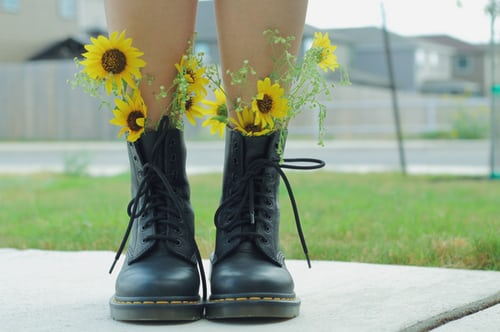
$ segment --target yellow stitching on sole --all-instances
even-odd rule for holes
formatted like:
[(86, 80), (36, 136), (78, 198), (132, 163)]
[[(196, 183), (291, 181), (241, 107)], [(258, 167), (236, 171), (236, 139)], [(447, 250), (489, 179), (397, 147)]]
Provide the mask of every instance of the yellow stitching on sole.
[(188, 304), (199, 304), (202, 302), (198, 301), (189, 301), (185, 300), (181, 301), (182, 300), (170, 301), (161, 300), (157, 301), (151, 301), (147, 300), (143, 301), (124, 301), (118, 300), (114, 298), (113, 301), (114, 302), (118, 304), (125, 305), (164, 305), (169, 304), (173, 305)]
[(270, 297), (257, 297), (253, 296), (251, 297), (246, 297), (230, 298), (226, 298), (210, 300), (209, 302), (229, 302), (240, 301), (238, 302), (245, 301), (258, 301), (262, 300), (267, 301), (294, 301), (297, 299), (295, 298), (290, 298)]

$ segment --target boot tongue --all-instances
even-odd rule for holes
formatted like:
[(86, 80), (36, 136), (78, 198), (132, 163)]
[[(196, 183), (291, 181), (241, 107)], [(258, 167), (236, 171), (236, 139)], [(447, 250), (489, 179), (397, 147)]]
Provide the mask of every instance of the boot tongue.
[(255, 252), (255, 249), (256, 247), (253, 242), (246, 240), (244, 241), (243, 241), (239, 244), (239, 248), (238, 246), (240, 252), (251, 252), (249, 253)]
[(276, 132), (270, 135), (264, 136), (244, 137), (245, 143), (245, 165), (250, 165), (248, 164), (257, 159), (269, 159), (273, 158), (276, 154), (277, 144), (279, 138), (279, 134), (280, 133)]
[[(141, 138), (138, 140), (140, 148), (142, 160), (143, 164), (154, 161), (154, 159), (163, 158), (157, 155), (160, 151), (155, 151), (155, 146), (162, 143), (159, 140), (160, 136), (164, 135), (165, 131), (167, 130), (169, 125), (169, 121), (168, 117), (163, 117), (158, 126), (157, 130), (149, 129), (145, 130)], [(160, 148), (156, 148), (157, 150)]]
[(143, 163), (152, 162), (154, 154), (153, 151), (155, 144), (157, 141), (158, 136), (158, 132), (156, 131), (145, 131), (139, 141), (141, 156), (143, 159)]

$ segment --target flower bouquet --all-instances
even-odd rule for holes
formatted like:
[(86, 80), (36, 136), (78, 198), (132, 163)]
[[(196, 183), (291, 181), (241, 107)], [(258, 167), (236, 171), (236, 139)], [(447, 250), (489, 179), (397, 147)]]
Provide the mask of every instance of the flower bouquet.
[[(218, 65), (203, 66), (203, 53), (194, 54), (192, 40), (176, 67), (178, 73), (170, 87), (161, 86), (156, 96), (157, 100), (170, 98), (171, 102), (165, 110), (172, 126), (183, 130), (184, 118), (192, 125), (196, 125), (196, 118), (205, 118), (202, 127), (210, 127), (210, 134), (224, 135), (225, 128), (229, 126), (246, 136), (262, 136), (278, 131), (284, 132), (292, 118), (307, 108), (318, 109), (318, 128), (319, 144), (323, 143), (326, 106), (319, 101), (318, 96), (330, 96), (335, 85), (325, 77), (325, 73), (336, 70), (339, 66), (335, 52), (336, 46), (332, 45), (327, 33), (316, 32), (311, 47), (306, 51), (301, 62), (289, 49), (294, 38), (281, 36), (277, 30), (266, 30), (263, 35), (275, 51), (276, 46), (285, 51), (276, 52), (273, 59), (274, 67), (271, 75), (257, 80), (257, 94), (248, 102), (238, 99), (231, 102), (231, 107), (235, 112), (235, 116), (230, 116)], [(79, 69), (72, 82), (72, 86), (80, 86), (90, 95), (99, 99), (102, 104), (113, 110), (114, 118), (109, 122), (120, 127), (119, 136), (126, 134), (127, 140), (133, 143), (141, 136), (147, 126), (148, 117), (147, 109), (138, 87), (142, 80), (146, 78), (146, 85), (155, 78), (141, 73), (146, 64), (141, 58), (143, 54), (140, 50), (132, 46), (132, 39), (125, 36), (125, 31), (111, 33), (109, 37), (101, 36), (91, 39), (91, 44), (85, 45), (86, 52), (82, 54), (85, 60), (74, 59)], [(230, 78), (229, 84), (245, 86), (249, 75), (257, 75), (248, 60), (244, 62), (237, 72), (225, 72)], [(207, 87), (212, 89), (216, 100), (207, 100)], [(108, 102), (111, 95), (115, 104)]]

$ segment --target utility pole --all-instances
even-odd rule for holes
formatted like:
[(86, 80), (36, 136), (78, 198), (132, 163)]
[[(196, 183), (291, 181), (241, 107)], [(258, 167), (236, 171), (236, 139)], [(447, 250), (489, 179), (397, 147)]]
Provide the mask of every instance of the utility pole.
[(392, 102), (393, 113), (396, 130), (400, 163), (401, 170), (404, 175), (407, 174), (405, 153), (403, 144), (403, 140), (400, 117), (400, 114), (397, 96), (396, 86), (393, 66), (392, 55), (389, 36), (386, 26), (386, 21), (384, 3), (381, 1), (382, 26), (387, 64), (389, 77)]
[(496, 178), (500, 178), (500, 172), (497, 172), (497, 169), (500, 165), (496, 165), (498, 160), (500, 160), (500, 151), (496, 151), (500, 148), (497, 145), (498, 134), (496, 130), (500, 130), (500, 124), (497, 120), (496, 100), (496, 96), (500, 94), (500, 86), (495, 84), (496, 80), (495, 78), (496, 72), (496, 54), (495, 31), (495, 24), (496, 16), (499, 12), (500, 8), (500, 4), (495, 0), (491, 0), (485, 9), (485, 10), (490, 16), (490, 67), (491, 65), (490, 73), (491, 77), (490, 82), (491, 82), (490, 113), (490, 178), (494, 179)]

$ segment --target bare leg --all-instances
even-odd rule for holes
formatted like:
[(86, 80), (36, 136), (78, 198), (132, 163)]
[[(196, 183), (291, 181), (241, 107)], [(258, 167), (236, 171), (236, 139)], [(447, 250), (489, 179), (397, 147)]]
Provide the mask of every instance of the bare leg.
[[(204, 302), (199, 296), (200, 278), (206, 295), (202, 262), (194, 237), (194, 214), (190, 202), (190, 192), (186, 171), (186, 150), (183, 133), (179, 129), (167, 127), (165, 119), (157, 128), (143, 135), (136, 141), (127, 145), (131, 168), (131, 188), (133, 199), (129, 206), (130, 221), (116, 257), (118, 259), (128, 239), (130, 249), (126, 251), (127, 261), (123, 264), (115, 284), (115, 292), (110, 303), (111, 316), (117, 320), (134, 321), (155, 320), (162, 321), (197, 320), (203, 316)], [(179, 62), (188, 45), (188, 41), (193, 37), (197, 0), (106, 0), (106, 13), (110, 32), (126, 30), (126, 35), (132, 38), (134, 46), (144, 52), (143, 58), (147, 64), (143, 73), (154, 76), (154, 81), (150, 87), (144, 79), (140, 86), (141, 94), (148, 107), (149, 128), (154, 127), (167, 110), (171, 100), (162, 99), (160, 105), (155, 98), (161, 87), (170, 88), (177, 71), (174, 65)]]
[(155, 98), (155, 94), (160, 91), (160, 86), (170, 87), (176, 74), (175, 64), (179, 62), (188, 45), (188, 41), (193, 38), (197, 4), (198, 0), (149, 0), (145, 1), (129, 0), (106, 0), (105, 5), (108, 28), (109, 32), (126, 30), (126, 34), (133, 39), (133, 45), (145, 53), (143, 57), (147, 64), (144, 70), (144, 74), (154, 76), (153, 85), (148, 85), (144, 79), (141, 84), (140, 89), (145, 102), (148, 107), (148, 127), (152, 128), (156, 125), (170, 103), (169, 98), (162, 100), (160, 104)]
[[(221, 63), (224, 74), (228, 69), (233, 72), (241, 68), (244, 60), (248, 60), (250, 65), (256, 70), (257, 74), (249, 77), (248, 86), (243, 90), (239, 87), (229, 85), (229, 78), (225, 75), (225, 90), (229, 101), (233, 101), (240, 96), (244, 102), (249, 102), (257, 91), (257, 80), (262, 79), (270, 74), (273, 66), (271, 48), (263, 33), (266, 29), (278, 29), (283, 37), (296, 36), (295, 41), (289, 51), (296, 54), (299, 49), (304, 26), (308, 0), (215, 0), (215, 4), (219, 45), (220, 45)], [(230, 102), (228, 107), (232, 107)]]
[[(276, 151), (281, 133), (277, 131), (265, 136), (245, 136), (235, 130), (226, 130), (226, 146), (221, 203), (215, 214), (216, 234), (216, 248), (212, 258), (211, 295), (206, 306), (206, 318), (213, 319), (244, 318), (253, 317), (293, 318), (299, 314), (300, 300), (295, 296), (293, 279), (286, 267), (279, 245), (279, 173), (273, 165), (280, 159)], [(248, 85), (241, 89), (238, 85), (231, 86), (225, 75), (225, 91), (229, 101), (228, 108), (238, 98), (249, 104), (258, 91), (256, 81), (270, 75), (273, 70), (274, 60), (280, 54), (272, 54), (272, 48), (263, 34), (267, 29), (278, 29), (283, 37), (296, 36), (290, 52), (298, 52), (304, 24), (307, 0), (216, 0), (216, 14), (223, 72), (239, 70), (247, 59), (258, 75), (248, 77)], [(236, 116), (234, 110), (230, 116)]]

